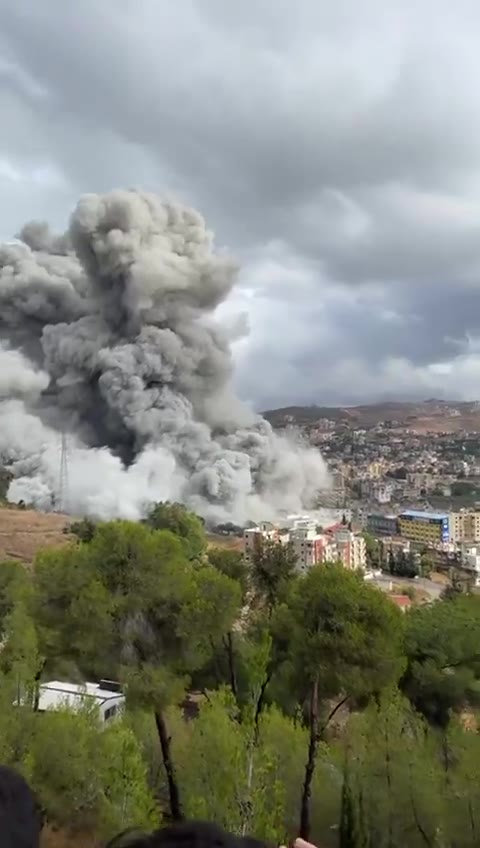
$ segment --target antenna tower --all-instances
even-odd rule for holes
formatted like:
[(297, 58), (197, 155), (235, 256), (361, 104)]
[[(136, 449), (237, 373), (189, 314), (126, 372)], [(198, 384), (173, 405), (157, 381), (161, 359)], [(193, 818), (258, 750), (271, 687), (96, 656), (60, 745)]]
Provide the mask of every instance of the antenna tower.
[(69, 505), (68, 488), (68, 443), (66, 431), (62, 431), (61, 440), (61, 448), (60, 465), (59, 482), (58, 511), (67, 513)]

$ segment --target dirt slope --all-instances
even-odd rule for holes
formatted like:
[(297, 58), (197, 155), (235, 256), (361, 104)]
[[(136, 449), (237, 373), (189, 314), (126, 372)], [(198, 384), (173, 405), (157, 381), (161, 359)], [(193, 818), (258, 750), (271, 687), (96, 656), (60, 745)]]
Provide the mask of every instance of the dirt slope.
[(43, 513), (32, 510), (22, 510), (14, 508), (2, 507), (0, 511), (0, 561), (14, 558), (29, 564), (33, 561), (38, 550), (48, 547), (64, 545), (73, 540), (71, 536), (64, 534), (63, 530), (72, 521), (71, 517), (65, 515), (52, 513)]

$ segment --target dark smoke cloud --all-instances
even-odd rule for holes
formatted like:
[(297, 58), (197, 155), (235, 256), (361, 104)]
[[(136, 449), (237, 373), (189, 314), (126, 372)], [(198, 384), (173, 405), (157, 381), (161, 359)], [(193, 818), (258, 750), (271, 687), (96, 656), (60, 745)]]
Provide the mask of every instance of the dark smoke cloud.
[[(11, 390), (0, 408), (0, 450), (5, 462), (10, 462), (17, 477), (11, 492), (44, 505), (58, 486), (59, 429), (71, 432), (69, 504), (72, 511), (133, 516), (141, 514), (148, 502), (165, 497), (181, 499), (209, 519), (233, 518), (239, 521), (284, 510), (296, 511), (311, 501), (317, 489), (326, 483), (326, 470), (319, 454), (273, 432), (268, 424), (233, 395), (229, 332), (215, 321), (215, 309), (227, 298), (236, 280), (236, 267), (228, 257), (213, 251), (213, 238), (198, 212), (136, 191), (116, 191), (104, 196), (86, 195), (79, 201), (66, 234), (55, 237), (44, 224), (27, 224), (19, 235), (21, 243), (9, 244), (0, 249), (0, 333), (8, 347), (10, 368), (23, 368), (21, 399)], [(32, 433), (24, 445), (21, 433)]]

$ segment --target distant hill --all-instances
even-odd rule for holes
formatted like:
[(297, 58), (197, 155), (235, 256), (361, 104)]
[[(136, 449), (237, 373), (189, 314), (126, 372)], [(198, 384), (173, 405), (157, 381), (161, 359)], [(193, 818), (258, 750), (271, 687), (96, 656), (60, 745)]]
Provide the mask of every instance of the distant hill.
[(417, 432), (435, 431), (452, 432), (467, 430), (471, 432), (480, 432), (480, 401), (459, 402), (432, 399), (418, 402), (387, 402), (349, 407), (293, 406), (264, 411), (263, 415), (276, 428), (282, 428), (290, 425), (308, 429), (313, 428), (324, 419), (355, 428), (369, 428), (384, 422), (396, 422), (400, 428), (413, 430)]

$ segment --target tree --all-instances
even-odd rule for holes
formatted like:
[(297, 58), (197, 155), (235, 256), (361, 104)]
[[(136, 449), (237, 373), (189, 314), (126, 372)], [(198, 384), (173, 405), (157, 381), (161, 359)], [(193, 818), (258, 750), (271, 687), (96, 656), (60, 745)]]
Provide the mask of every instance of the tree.
[(168, 530), (181, 539), (188, 557), (194, 559), (200, 557), (206, 548), (206, 540), (204, 527), (200, 519), (193, 513), (187, 510), (184, 505), (177, 503), (162, 502), (155, 505), (148, 516), (146, 524), (155, 530)]
[(153, 531), (146, 525), (118, 521), (99, 525), (91, 542), (39, 557), (35, 572), (37, 595), (36, 611), (42, 643), (52, 665), (60, 660), (68, 660), (84, 678), (95, 672), (96, 676), (120, 679), (125, 684), (129, 703), (152, 711), (158, 735), (167, 780), (170, 815), (178, 820), (182, 815), (180, 794), (171, 753), (171, 741), (166, 720), (166, 712), (170, 704), (180, 702), (192, 673), (206, 663), (239, 614), (241, 594), (238, 584), (209, 565), (189, 561), (183, 540), (166, 530)]
[(147, 784), (145, 764), (142, 760), (140, 747), (131, 730), (121, 722), (103, 730), (99, 727), (96, 712), (87, 708), (76, 712), (66, 709), (46, 713), (38, 717), (31, 742), (25, 769), (28, 778), (40, 799), (49, 819), (74, 831), (91, 832), (107, 837), (129, 827), (150, 828), (159, 823), (152, 794)]
[(251, 556), (252, 579), (254, 587), (259, 597), (263, 599), (270, 613), (278, 602), (282, 601), (295, 574), (296, 566), (296, 557), (292, 545), (266, 539), (261, 539)]
[(339, 848), (369, 848), (370, 843), (368, 827), (364, 819), (363, 797), (356, 790), (353, 780), (348, 760), (347, 758), (344, 769), (341, 805), (341, 809), (339, 829)]
[(350, 784), (353, 788), (353, 823), (364, 822), (361, 829), (371, 845), (398, 848), (407, 845), (412, 848), (437, 845), (437, 830), (443, 825), (445, 818), (444, 791), (438, 738), (429, 729), (405, 698), (401, 697), (397, 690), (392, 689), (370, 703), (366, 710), (352, 717), (346, 732), (344, 742), (347, 750)]
[(365, 532), (363, 536), (365, 543), (367, 567), (371, 569), (378, 569), (381, 564), (381, 556), (380, 545), (377, 539), (372, 534)]
[(23, 600), (18, 600), (12, 610), (4, 620), (3, 645), (0, 655), (0, 670), (14, 683), (15, 701), (18, 706), (26, 700), (32, 704), (35, 697), (35, 686), (42, 663), (39, 652), (36, 628)]
[[(293, 586), (288, 598), (288, 603), (279, 610), (277, 627), (287, 631), (288, 649), (286, 653), (292, 672), (292, 685), (296, 687), (300, 698), (307, 696), (307, 722), (309, 733), (308, 751), (301, 802), (300, 833), (305, 840), (309, 837), (311, 792), (319, 743), (323, 737), (326, 727), (342, 705), (354, 699), (367, 698), (398, 679), (402, 670), (402, 618), (400, 612), (381, 592), (365, 583), (357, 574), (339, 565), (313, 567), (304, 580)], [(328, 714), (322, 720), (321, 705), (332, 701)]]
[(0, 632), (3, 631), (5, 617), (12, 611), (15, 601), (19, 594), (28, 591), (29, 581), (24, 564), (14, 560), (0, 563)]
[(478, 596), (457, 595), (455, 598), (416, 608), (407, 616), (406, 639), (407, 667), (401, 682), (402, 689), (415, 707), (430, 721), (443, 727), (448, 723), (452, 711), (458, 712), (467, 704), (479, 704), (480, 658), (480, 600)]
[(242, 552), (235, 549), (220, 547), (213, 547), (208, 550), (208, 560), (212, 566), (222, 573), (234, 580), (238, 581), (242, 589), (242, 592), (245, 597), (248, 588), (249, 580), (249, 566), (244, 557)]
[(96, 528), (96, 524), (92, 519), (85, 517), (80, 521), (72, 523), (69, 527), (66, 528), (66, 531), (78, 537), (82, 542), (90, 542), (94, 536)]

